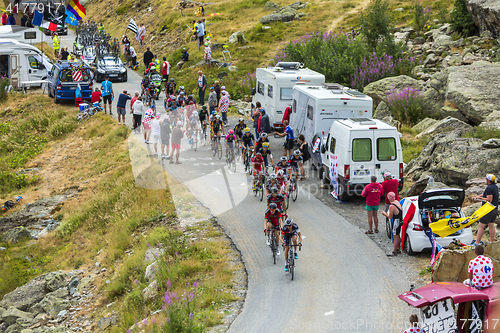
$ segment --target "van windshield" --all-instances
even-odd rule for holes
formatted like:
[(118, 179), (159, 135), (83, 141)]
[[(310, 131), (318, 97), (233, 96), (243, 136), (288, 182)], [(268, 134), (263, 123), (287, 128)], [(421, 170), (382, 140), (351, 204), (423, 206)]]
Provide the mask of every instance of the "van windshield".
[(394, 138), (378, 138), (377, 141), (377, 159), (380, 161), (389, 161), (396, 160), (396, 142)]
[(371, 161), (372, 159), (371, 139), (367, 138), (364, 138), (360, 139), (353, 139), (352, 146), (352, 158), (353, 162), (362, 162)]
[[(62, 69), (59, 77), (62, 83), (63, 82), (73, 82), (73, 78), (72, 75), (73, 71), (70, 69)], [(89, 80), (89, 70), (84, 68), (80, 69), (80, 70), (82, 73), (83, 78), (82, 81), (85, 82)]]

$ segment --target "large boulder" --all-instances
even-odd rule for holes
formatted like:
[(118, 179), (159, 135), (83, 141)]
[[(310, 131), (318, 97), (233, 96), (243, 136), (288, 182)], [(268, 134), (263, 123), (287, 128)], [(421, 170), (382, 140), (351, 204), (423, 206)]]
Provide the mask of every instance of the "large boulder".
[(494, 148), (492, 149), (500, 148), (500, 139), (491, 138), (483, 142), (483, 143), (481, 146), (484, 148)]
[(416, 196), (423, 192), (427, 186), (428, 183), (431, 177), (427, 175), (422, 177), (413, 184), (408, 191), (407, 190), (406, 196), (410, 197), (412, 196)]
[(46, 296), (39, 304), (39, 305), (44, 311), (46, 313), (52, 316), (52, 317), (56, 317), (58, 314), (60, 312), (67, 309), (71, 301), (51, 296)]
[(495, 37), (500, 37), (500, 2), (497, 0), (467, 0), (467, 9), (475, 23), (479, 26), (481, 32), (489, 31)]
[(27, 311), (31, 306), (41, 301), (45, 297), (46, 293), (45, 283), (45, 278), (48, 274), (43, 274), (33, 279), (26, 284), (17, 288), (13, 291), (5, 295), (0, 303), (0, 307), (7, 308), (11, 306), (23, 311)]
[(265, 9), (271, 10), (275, 10), (281, 7), (277, 4), (271, 1), (267, 1), (264, 6)]
[(386, 103), (383, 101), (379, 103), (373, 115), (373, 119), (377, 119), (381, 120), (385, 118), (385, 117), (392, 116), (392, 114), (388, 107), (387, 103)]
[(416, 138), (420, 138), (424, 136), (430, 136), (434, 135), (438, 133), (448, 132), (458, 130), (464, 133), (471, 130), (473, 127), (464, 122), (458, 119), (452, 117), (448, 117), (441, 120), (431, 125), (426, 129), (416, 136)]
[(1, 317), (3, 321), (9, 325), (11, 325), (15, 323), (20, 319), (30, 320), (32, 321), (34, 317), (33, 314), (26, 312), (20, 310), (12, 306), (3, 312)]
[(247, 41), (243, 33), (244, 32), (239, 31), (234, 33), (229, 37), (228, 43), (231, 44), (236, 44), (238, 43), (243, 44), (247, 43)]
[(289, 7), (284, 7), (268, 15), (264, 16), (260, 18), (260, 22), (263, 24), (269, 24), (269, 23), (281, 21), (282, 22), (288, 22), (294, 20), (297, 16), (298, 13), (296, 9)]
[(500, 129), (500, 111), (493, 111), (493, 112), (489, 114), (486, 118), (480, 125), (482, 127), (497, 129)]
[(423, 87), (423, 81), (416, 80), (408, 76), (404, 75), (389, 77), (371, 83), (364, 87), (363, 92), (369, 96), (373, 98), (374, 104), (378, 106), (381, 101), (387, 102), (387, 96), (394, 90), (399, 90), (404, 89), (410, 87), (417, 87), (420, 91)]
[(10, 243), (16, 243), (20, 241), (21, 239), (30, 237), (30, 233), (25, 227), (21, 226), (10, 229), (2, 234), (2, 241)]
[(50, 291), (52, 292), (57, 290), (65, 286), (69, 281), (67, 281), (69, 275), (66, 273), (59, 271), (55, 271), (57, 272), (52, 272), (47, 274), (45, 278), (46, 282), (46, 288)]
[(453, 40), (451, 36), (443, 35), (438, 37), (437, 37), (432, 45), (431, 49), (434, 50), (449, 49), (451, 44), (453, 43)]
[(417, 133), (420, 133), (433, 125), (438, 122), (436, 119), (430, 118), (424, 118), (424, 119), (411, 128), (413, 129), (412, 130)]

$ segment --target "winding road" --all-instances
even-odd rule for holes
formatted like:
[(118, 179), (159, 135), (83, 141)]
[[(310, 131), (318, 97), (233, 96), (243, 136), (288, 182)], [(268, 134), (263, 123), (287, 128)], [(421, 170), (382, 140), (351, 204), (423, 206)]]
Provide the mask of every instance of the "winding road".
[[(263, 219), (265, 204), (254, 197), (251, 188), (251, 178), (244, 172), (242, 162), (238, 163), (236, 173), (229, 172), (223, 160), (213, 157), (207, 146), (200, 146), (197, 151), (190, 150), (185, 137), (182, 142), (181, 165), (149, 159), (145, 164), (162, 164), (167, 173), (168, 183), (183, 183), (197, 199), (214, 215), (241, 252), (248, 275), (248, 289), (243, 308), (230, 327), (229, 332), (239, 333), (252, 332), (402, 332), (411, 310), (397, 298), (398, 294), (409, 289), (409, 282), (396, 268), (377, 245), (353, 225), (304, 189), (300, 189), (298, 200), (290, 204), (289, 214), (299, 226), (304, 237), (302, 250), (296, 263), (296, 273), (294, 281), (283, 271), (284, 255), (278, 256), (277, 264), (273, 266), (272, 255), (263, 233)], [(141, 76), (129, 69), (127, 83), (113, 83), (115, 95), (125, 89), (132, 93), (140, 87)], [(131, 134), (128, 141), (146, 147), (139, 135)], [(69, 36), (61, 38), (61, 44), (68, 47), (75, 38), (71, 31)], [(276, 140), (271, 138), (271, 146), (277, 151), (281, 151)], [(132, 117), (127, 113), (127, 125), (131, 125)], [(132, 163), (140, 155), (131, 156)], [(164, 112), (162, 105), (158, 110)]]

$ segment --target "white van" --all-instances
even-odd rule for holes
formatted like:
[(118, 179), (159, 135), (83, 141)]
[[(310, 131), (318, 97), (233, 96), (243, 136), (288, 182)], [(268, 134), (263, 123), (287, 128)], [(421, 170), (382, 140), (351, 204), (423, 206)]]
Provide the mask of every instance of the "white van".
[(377, 176), (377, 182), (382, 182), (384, 173), (389, 172), (399, 180), (399, 191), (403, 186), (403, 158), (400, 140), (401, 135), (396, 128), (376, 119), (359, 118), (334, 121), (329, 131), (325, 145), (322, 149), (322, 168), (320, 172), (325, 183), (329, 182), (329, 168), (330, 154), (338, 154), (338, 165), (339, 199), (343, 201), (352, 195), (360, 195), (365, 186), (370, 183), (372, 174)]
[(297, 62), (278, 62), (275, 67), (261, 68), (256, 68), (256, 87), (252, 91), (252, 110), (259, 101), (270, 118), (270, 123), (273, 130), (282, 130), (282, 119), (285, 108), (292, 104), (292, 89), (296, 84), (305, 85), (320, 85), (325, 82), (325, 76), (307, 68), (300, 68), (301, 64)]
[(296, 137), (300, 134), (304, 134), (306, 141), (313, 145), (312, 138), (317, 133), (325, 134), (330, 128), (332, 124), (335, 120), (352, 118), (372, 118), (373, 102), (372, 98), (356, 90), (350, 89), (338, 84), (332, 83), (324, 83), (320, 86), (301, 86), (297, 85), (293, 87), (292, 98), (292, 112), (290, 118), (290, 125), (293, 129)]
[(16, 89), (26, 87), (40, 87), (47, 78), (48, 72), (46, 67), (51, 65), (39, 49), (31, 45), (22, 43), (14, 40), (4, 39), (0, 39), (0, 76), (6, 76), (10, 78), (10, 84)]

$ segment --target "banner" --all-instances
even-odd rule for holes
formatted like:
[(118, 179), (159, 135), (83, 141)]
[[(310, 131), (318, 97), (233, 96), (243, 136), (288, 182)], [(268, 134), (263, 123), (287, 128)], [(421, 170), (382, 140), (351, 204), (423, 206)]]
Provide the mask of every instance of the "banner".
[(312, 152), (315, 153), (319, 152), (319, 150), (321, 139), (319, 138), (317, 138), (315, 142), (313, 147)]
[(333, 192), (331, 193), (333, 197), (337, 200), (339, 200), (338, 197), (338, 155), (336, 154), (332, 154), (330, 153), (329, 161), (330, 163), (329, 172), (331, 183), (333, 186)]
[(452, 302), (450, 298), (444, 300), (422, 308), (419, 310), (421, 311), (420, 316), (422, 320), (421, 328), (423, 332), (427, 333), (438, 332), (455, 332), (457, 328), (457, 324), (455, 318), (454, 307)]

